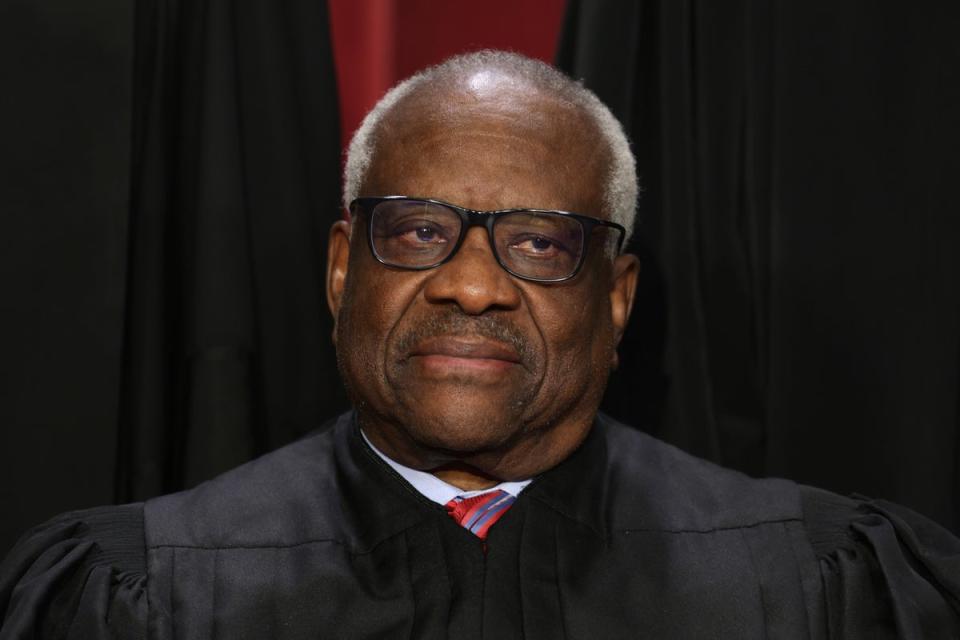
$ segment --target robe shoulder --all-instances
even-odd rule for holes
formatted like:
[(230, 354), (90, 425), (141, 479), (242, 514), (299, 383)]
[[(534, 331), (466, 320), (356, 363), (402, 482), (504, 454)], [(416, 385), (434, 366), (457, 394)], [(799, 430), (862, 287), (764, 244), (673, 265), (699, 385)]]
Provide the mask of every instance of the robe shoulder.
[(338, 538), (337, 521), (328, 516), (337, 511), (344, 498), (334, 459), (335, 439), (341, 426), (339, 422), (330, 428), (322, 429), (297, 441), (233, 469), (192, 489), (146, 501), (147, 543), (152, 548), (165, 546), (208, 548), (284, 546), (300, 543), (307, 539)]
[(606, 453), (604, 487), (616, 491), (609, 494), (608, 499), (617, 503), (608, 506), (613, 528), (619, 529), (705, 532), (755, 526), (759, 524), (803, 520), (799, 486), (791, 481), (774, 478), (757, 479), (699, 458), (641, 432), (601, 415), (596, 426), (604, 431)]
[(805, 531), (818, 565), (826, 608), (830, 638), (960, 638), (960, 540), (938, 524), (902, 506), (882, 500), (873, 500), (861, 497), (843, 497), (827, 491), (803, 486), (801, 492)]
[(291, 546), (313, 540), (349, 538), (341, 533), (346, 492), (339, 476), (351, 472), (348, 464), (334, 465), (334, 442), (349, 437), (350, 418), (344, 415), (329, 426), (191, 489), (135, 504), (101, 507), (64, 513), (26, 532), (0, 565), (0, 640), (11, 638), (146, 638), (151, 564), (150, 552), (166, 547), (225, 548), (242, 547)]
[(147, 607), (143, 504), (130, 504), (65, 513), (27, 532), (0, 565), (0, 639), (27, 638), (145, 638)]
[[(149, 500), (144, 505), (147, 549), (170, 548), (218, 549), (286, 548), (311, 544), (329, 544), (341, 546), (352, 552), (362, 552), (428, 516), (423, 506), (429, 503), (405, 483), (364, 445), (351, 413), (347, 413), (302, 439), (227, 472), (190, 490)], [(370, 500), (376, 494), (382, 499)]]
[(895, 503), (858, 496), (848, 497), (781, 479), (756, 479), (700, 459), (607, 418), (602, 418), (606, 442), (608, 476), (604, 482), (611, 506), (612, 533), (634, 530), (656, 531), (666, 534), (722, 535), (739, 529), (755, 536), (782, 531), (783, 544), (791, 546), (799, 563), (811, 563), (819, 587), (810, 593), (823, 603), (821, 623), (828, 638), (960, 638), (960, 539), (931, 520)]

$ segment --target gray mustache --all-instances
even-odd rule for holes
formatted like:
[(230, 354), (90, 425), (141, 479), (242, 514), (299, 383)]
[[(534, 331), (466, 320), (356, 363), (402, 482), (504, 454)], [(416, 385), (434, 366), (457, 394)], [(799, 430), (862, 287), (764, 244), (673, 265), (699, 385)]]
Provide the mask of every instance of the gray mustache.
[(405, 355), (410, 353), (419, 343), (429, 338), (445, 336), (479, 336), (507, 344), (514, 348), (523, 362), (527, 362), (532, 350), (523, 333), (508, 321), (496, 315), (469, 316), (458, 310), (451, 308), (445, 311), (427, 317), (414, 327), (400, 336), (397, 343), (398, 352)]

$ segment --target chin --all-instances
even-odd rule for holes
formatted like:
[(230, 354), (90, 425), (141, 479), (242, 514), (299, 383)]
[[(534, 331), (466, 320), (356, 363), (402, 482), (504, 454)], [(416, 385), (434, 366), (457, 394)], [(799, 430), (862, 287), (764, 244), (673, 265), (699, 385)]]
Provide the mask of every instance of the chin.
[(456, 453), (469, 454), (494, 450), (502, 447), (520, 433), (523, 429), (520, 417), (504, 412), (477, 411), (465, 406), (461, 406), (454, 409), (449, 408), (443, 411), (425, 412), (421, 415), (411, 416), (408, 429), (411, 436), (422, 446)]
[(494, 384), (479, 384), (473, 379), (466, 383), (450, 379), (426, 381), (412, 377), (395, 394), (398, 421), (415, 441), (423, 447), (465, 454), (495, 450), (510, 442), (521, 433), (526, 423), (525, 412), (533, 400), (535, 393), (527, 384), (518, 384), (512, 380), (510, 385), (501, 380)]

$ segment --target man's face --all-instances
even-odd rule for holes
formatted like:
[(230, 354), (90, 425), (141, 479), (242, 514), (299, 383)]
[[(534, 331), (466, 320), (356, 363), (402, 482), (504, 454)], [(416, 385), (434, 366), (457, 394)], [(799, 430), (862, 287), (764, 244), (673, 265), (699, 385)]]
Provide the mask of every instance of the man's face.
[[(563, 458), (584, 437), (599, 404), (630, 302), (611, 302), (627, 288), (632, 292), (635, 268), (618, 290), (614, 266), (603, 251), (604, 231), (594, 233), (583, 269), (574, 279), (552, 285), (521, 280), (505, 272), (493, 257), (485, 228), (472, 228), (452, 261), (431, 270), (413, 271), (386, 267), (375, 260), (366, 245), (366, 220), (360, 217), (349, 231), (341, 223), (332, 238), (329, 295), (337, 321), (336, 340), (341, 371), (363, 426), (375, 443), (403, 462), (423, 469), (462, 460), (498, 478), (530, 475), (529, 469), (516, 470), (518, 457)], [(572, 109), (524, 88), (487, 86), (475, 91), (416, 96), (399, 104), (384, 121), (375, 158), (360, 192), (365, 196), (404, 195), (443, 200), (472, 209), (489, 210), (523, 207), (572, 211), (598, 217), (608, 157), (590, 122)]]

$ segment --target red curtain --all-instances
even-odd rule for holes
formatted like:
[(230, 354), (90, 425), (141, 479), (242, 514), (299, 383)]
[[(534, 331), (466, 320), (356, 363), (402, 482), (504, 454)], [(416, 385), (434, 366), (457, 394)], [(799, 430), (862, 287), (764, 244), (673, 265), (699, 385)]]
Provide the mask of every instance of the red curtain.
[(365, 114), (392, 85), (416, 71), (458, 53), (484, 48), (507, 49), (549, 62), (553, 61), (565, 4), (564, 0), (486, 0), (479, 2), (424, 0), (328, 0), (341, 111), (342, 142), (346, 145)]

